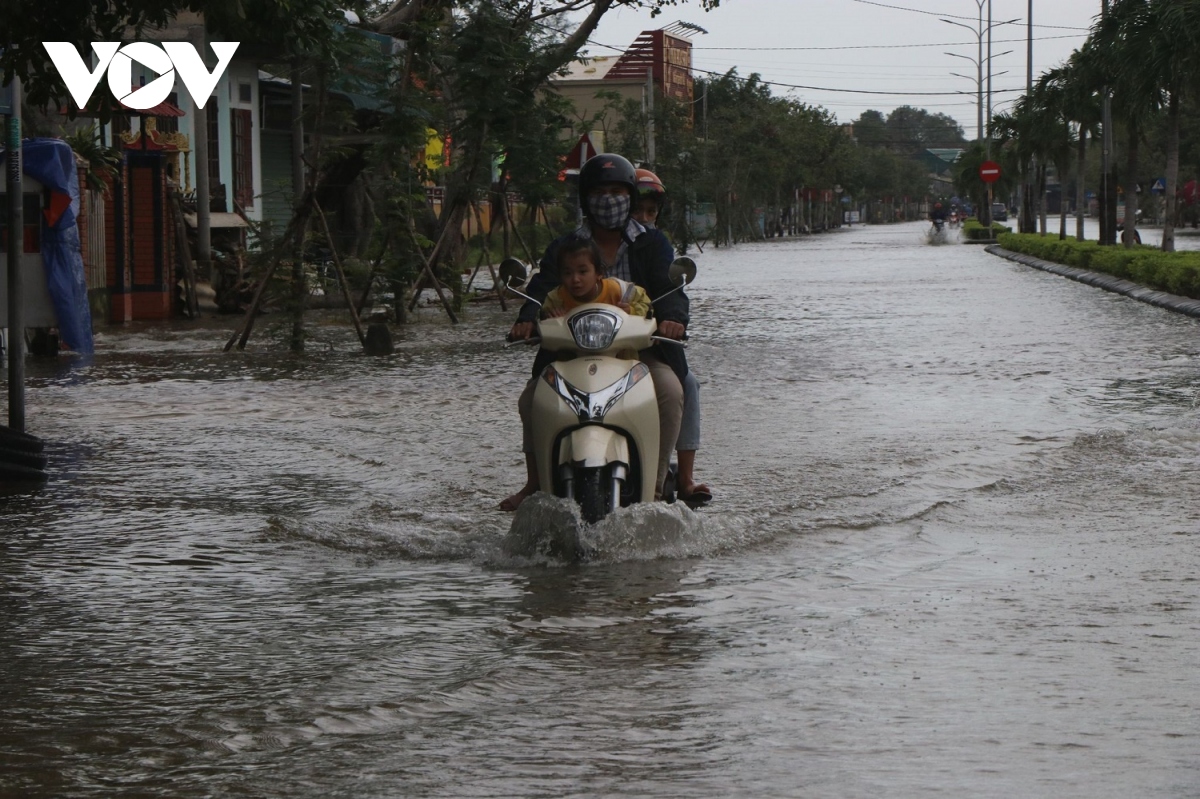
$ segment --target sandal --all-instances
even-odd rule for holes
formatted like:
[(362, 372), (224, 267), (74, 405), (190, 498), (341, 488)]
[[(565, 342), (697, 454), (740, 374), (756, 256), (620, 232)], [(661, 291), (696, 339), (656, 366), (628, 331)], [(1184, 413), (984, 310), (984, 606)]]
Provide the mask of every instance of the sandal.
[(713, 495), (710, 489), (705, 484), (696, 484), (689, 493), (678, 492), (678, 499), (687, 505), (690, 509), (696, 509), (705, 505), (712, 501)]

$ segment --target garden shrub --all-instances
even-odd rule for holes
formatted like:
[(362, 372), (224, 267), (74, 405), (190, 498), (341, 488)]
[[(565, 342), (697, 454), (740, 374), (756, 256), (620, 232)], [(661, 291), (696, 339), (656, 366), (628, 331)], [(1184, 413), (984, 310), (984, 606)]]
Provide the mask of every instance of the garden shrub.
[(1032, 234), (1016, 234), (1006, 231), (998, 236), (998, 244), (1005, 249), (1026, 254), (1045, 260), (1104, 273), (1133, 281), (1147, 287), (1180, 295), (1200, 299), (1200, 252), (1163, 252), (1154, 247), (1140, 245), (1130, 248), (1119, 246), (1102, 246), (1094, 241), (1063, 240)]
[(998, 235), (1011, 232), (1011, 228), (997, 223), (993, 222), (990, 230), (984, 226), (974, 217), (968, 217), (963, 224), (963, 233), (966, 238), (972, 240), (976, 240), (996, 238)]

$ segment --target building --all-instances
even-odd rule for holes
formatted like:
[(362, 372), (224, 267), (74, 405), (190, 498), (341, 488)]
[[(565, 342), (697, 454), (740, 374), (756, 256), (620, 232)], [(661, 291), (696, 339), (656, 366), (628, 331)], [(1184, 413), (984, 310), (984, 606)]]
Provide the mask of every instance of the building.
[(694, 101), (691, 52), (692, 44), (682, 31), (705, 31), (697, 26), (678, 22), (662, 29), (643, 31), (624, 53), (586, 57), (571, 62), (565, 74), (550, 80), (551, 90), (570, 101), (576, 110), (575, 134), (589, 133), (597, 147), (603, 149), (607, 134), (621, 121), (619, 106), (615, 107), (612, 99), (636, 101), (643, 110), (651, 107), (655, 99), (665, 97), (689, 104)]

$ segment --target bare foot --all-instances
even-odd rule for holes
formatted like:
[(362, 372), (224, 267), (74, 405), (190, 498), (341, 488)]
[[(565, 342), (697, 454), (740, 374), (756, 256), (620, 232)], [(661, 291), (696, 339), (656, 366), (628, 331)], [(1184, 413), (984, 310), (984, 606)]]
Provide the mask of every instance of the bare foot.
[(527, 497), (534, 491), (524, 488), (501, 501), (498, 506), (500, 510), (508, 512), (514, 512)]

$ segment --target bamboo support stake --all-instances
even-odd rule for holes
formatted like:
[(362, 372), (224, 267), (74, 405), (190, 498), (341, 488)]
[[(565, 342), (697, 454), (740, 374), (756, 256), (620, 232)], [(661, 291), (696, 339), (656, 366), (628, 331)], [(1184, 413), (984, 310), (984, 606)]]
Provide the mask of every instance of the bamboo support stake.
[(529, 259), (531, 266), (535, 265), (539, 262), (534, 256), (532, 252), (525, 242), (518, 229), (517, 223), (513, 218), (506, 194), (504, 197), (506, 211), (505, 215), (506, 219), (518, 241), (521, 245)]
[[(489, 245), (492, 233), (492, 229), (489, 227), (488, 233), (484, 240), (484, 246), (483, 253), (486, 257), (488, 269), (493, 281), (502, 310), (507, 311), (507, 305), (504, 296), (505, 291), (501, 290), (498, 276), (491, 258)], [(483, 228), (482, 216), (477, 203), (472, 203), (472, 209), (473, 209), (481, 229)]]
[(339, 255), (325, 216), (321, 207), (314, 197), (312, 204), (322, 225), (322, 229), (325, 235), (348, 309), (361, 345), (365, 348), (366, 340), (357, 311), (351, 298), (349, 285), (342, 267)]
[[(444, 241), (449, 229), (449, 223), (445, 226), (429, 257), (425, 256), (416, 240), (415, 225), (410, 217), (409, 222), (409, 231), (415, 247), (423, 262), (422, 274), (427, 275), (452, 322), (458, 324), (458, 319), (454, 313), (451, 305), (444, 295), (442, 286), (435, 276), (432, 266)], [(414, 292), (412, 299), (408, 307), (410, 311), (415, 308), (420, 295), (419, 286)]]
[(368, 275), (365, 288), (357, 306), (360, 313), (365, 306), (369, 299), (371, 287), (379, 267), (388, 249), (390, 243), (391, 231), (389, 228), (385, 233), (383, 243), (379, 254), (373, 263)]
[(226, 344), (222, 351), (228, 352), (236, 342), (239, 350), (244, 350), (254, 323), (255, 318), (267, 284), (282, 260), (279, 254), (291, 245), (291, 241), (295, 236), (299, 217), (299, 213), (293, 215), (286, 229), (276, 252), (276, 256), (258, 284), (252, 301), (248, 309), (240, 331), (236, 331)]

